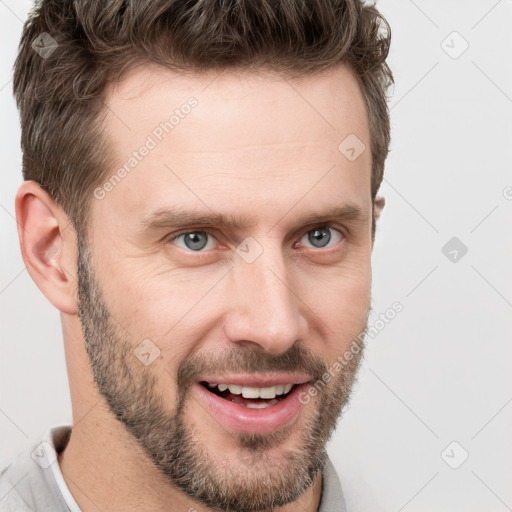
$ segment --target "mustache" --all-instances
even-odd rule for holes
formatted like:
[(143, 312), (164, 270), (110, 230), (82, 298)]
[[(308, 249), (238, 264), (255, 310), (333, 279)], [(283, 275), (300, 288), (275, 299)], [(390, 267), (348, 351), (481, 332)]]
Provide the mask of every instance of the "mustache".
[(193, 354), (183, 360), (178, 369), (176, 379), (179, 390), (187, 390), (201, 375), (210, 374), (241, 373), (255, 374), (265, 372), (303, 372), (309, 374), (314, 381), (319, 380), (328, 370), (328, 364), (323, 360), (315, 356), (301, 344), (294, 344), (286, 352), (276, 355), (268, 354), (262, 349), (239, 347), (234, 348), (225, 353), (209, 352), (203, 355)]

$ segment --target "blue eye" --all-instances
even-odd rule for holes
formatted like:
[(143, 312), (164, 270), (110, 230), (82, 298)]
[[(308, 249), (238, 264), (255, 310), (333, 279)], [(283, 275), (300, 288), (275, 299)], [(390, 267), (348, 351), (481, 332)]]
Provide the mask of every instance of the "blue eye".
[(331, 227), (327, 226), (318, 227), (311, 230), (303, 236), (303, 239), (307, 238), (308, 242), (315, 248), (325, 248), (333, 238), (330, 232), (337, 233), (338, 238), (334, 237), (334, 243), (342, 239), (343, 236), (340, 231)]
[[(213, 238), (210, 234), (204, 231), (192, 231), (184, 233), (175, 236), (172, 240), (173, 242), (179, 239), (183, 240), (184, 247), (183, 248), (188, 250), (197, 252), (203, 249), (208, 246), (209, 241), (209, 237)], [(210, 249), (213, 247), (207, 247)]]
[[(179, 234), (169, 240), (185, 250), (196, 252), (203, 252), (215, 248), (216, 239), (212, 234), (206, 231), (199, 231), (190, 231)], [(338, 230), (329, 226), (321, 226), (310, 230), (301, 238), (301, 245), (309, 244), (314, 248), (319, 249), (323, 249), (329, 246), (329, 244), (334, 245), (343, 238), (343, 234)], [(303, 242), (304, 239), (308, 239), (306, 243)], [(181, 243), (177, 243), (178, 239)]]

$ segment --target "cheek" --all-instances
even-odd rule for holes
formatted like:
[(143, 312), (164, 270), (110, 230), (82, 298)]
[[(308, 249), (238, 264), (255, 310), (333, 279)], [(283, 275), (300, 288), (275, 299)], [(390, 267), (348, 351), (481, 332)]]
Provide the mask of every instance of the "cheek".
[(356, 266), (340, 268), (328, 275), (316, 276), (317, 278), (308, 277), (307, 283), (304, 287), (304, 300), (318, 316), (323, 324), (321, 331), (332, 347), (342, 348), (349, 345), (352, 339), (360, 334), (365, 327), (371, 298), (371, 270), (369, 265), (366, 267)]
[(181, 362), (193, 353), (198, 350), (198, 344), (212, 328), (216, 317), (215, 306), (218, 302), (218, 288), (215, 284), (221, 276), (215, 274), (197, 271), (191, 277), (191, 273), (175, 269), (171, 271), (167, 268), (149, 272), (127, 265), (122, 269), (117, 269), (115, 274), (111, 275), (108, 286), (111, 298), (108, 304), (112, 315), (121, 327), (118, 332), (133, 348), (133, 353), (146, 352), (149, 347), (154, 362), (146, 369), (158, 377), (158, 385), (166, 406), (172, 409), (175, 405), (176, 393), (174, 377)]
[(167, 264), (159, 266), (146, 264), (136, 261), (118, 267), (111, 272), (108, 282), (108, 287), (111, 291), (108, 303), (112, 305), (112, 313), (117, 315), (138, 330), (146, 329), (161, 337), (172, 328), (175, 324), (179, 323), (192, 311), (197, 314), (197, 304), (202, 303), (205, 296), (219, 278), (215, 273), (201, 272), (199, 268), (192, 272), (177, 268), (172, 268)]

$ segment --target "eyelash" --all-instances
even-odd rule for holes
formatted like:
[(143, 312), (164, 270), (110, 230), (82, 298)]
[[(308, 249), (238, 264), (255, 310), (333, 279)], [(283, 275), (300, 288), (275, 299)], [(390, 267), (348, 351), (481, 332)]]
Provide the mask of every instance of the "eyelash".
[[(300, 239), (301, 239), (311, 231), (317, 229), (321, 230), (326, 229), (331, 229), (338, 232), (341, 235), (342, 239), (338, 242), (334, 246), (326, 248), (320, 248), (308, 247), (308, 249), (319, 250), (323, 249), (326, 251), (333, 248), (338, 244), (342, 242), (346, 237), (345, 232), (334, 224), (324, 224), (322, 225), (314, 226), (308, 229), (301, 234)], [(169, 235), (163, 239), (163, 243), (166, 244), (174, 241), (183, 235), (190, 233), (196, 233), (194, 232), (204, 233), (216, 239), (214, 231), (207, 228), (201, 228), (193, 229), (189, 229), (176, 233)], [(208, 251), (194, 251), (190, 250), (190, 251), (198, 254), (210, 252)]]

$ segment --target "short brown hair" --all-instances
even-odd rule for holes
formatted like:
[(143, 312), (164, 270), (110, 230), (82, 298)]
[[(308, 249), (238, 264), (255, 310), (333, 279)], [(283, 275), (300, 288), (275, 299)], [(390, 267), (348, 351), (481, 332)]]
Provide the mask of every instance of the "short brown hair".
[[(373, 202), (381, 183), (390, 141), (390, 126), (386, 90), (393, 82), (393, 76), (386, 62), (391, 34), (389, 25), (373, 5), (365, 5), (362, 0), (146, 0), (42, 0), (36, 4), (24, 26), (14, 72), (14, 91), (21, 118), (21, 142), (23, 154), (23, 178), (38, 182), (64, 210), (79, 233), (84, 232), (92, 191), (115, 165), (113, 148), (106, 133), (102, 132), (102, 120), (107, 110), (103, 101), (108, 85), (117, 81), (137, 65), (152, 62), (172, 69), (193, 71), (233, 69), (273, 70), (285, 75), (310, 74), (347, 63), (355, 73), (365, 99), (371, 139), (372, 167), (371, 197)], [(42, 39), (48, 54), (34, 51), (38, 39)]]

